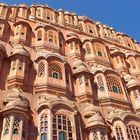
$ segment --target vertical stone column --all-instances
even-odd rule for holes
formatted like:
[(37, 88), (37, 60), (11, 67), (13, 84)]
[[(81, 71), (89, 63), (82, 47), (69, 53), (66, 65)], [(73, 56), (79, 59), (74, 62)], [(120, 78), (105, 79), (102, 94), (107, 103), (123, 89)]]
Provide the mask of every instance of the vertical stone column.
[(73, 14), (74, 20), (74, 26), (78, 27), (79, 23), (78, 25), (78, 17), (75, 13)]
[(14, 121), (14, 117), (13, 114), (10, 118), (10, 122), (9, 135), (9, 140), (12, 140), (13, 131)]
[(58, 11), (59, 15), (58, 18), (58, 22), (60, 25), (64, 25), (64, 13), (62, 9), (59, 9)]
[(53, 120), (53, 113), (52, 115), (51, 110), (48, 110), (48, 131), (49, 129), (48, 134), (48, 138), (49, 140), (53, 140), (53, 126), (52, 128)]
[(98, 140), (101, 140), (101, 134), (99, 130), (97, 130), (97, 132)]
[(5, 122), (6, 124), (6, 118), (3, 119), (3, 124), (1, 136), (1, 140), (2, 140), (4, 132)]
[(102, 38), (104, 36), (104, 32), (103, 27), (101, 23), (99, 23), (98, 25), (99, 27), (99, 31), (100, 29), (99, 33)]
[(112, 33), (114, 38), (116, 38), (116, 33), (114, 29), (112, 29)]
[(30, 20), (34, 20), (35, 18), (36, 12), (35, 14), (36, 10), (35, 12), (35, 7), (33, 5), (30, 9), (31, 13), (30, 16)]
[(21, 139), (18, 140), (22, 140), (22, 136), (23, 128), (23, 120), (21, 120), (20, 125), (20, 130), (19, 134), (20, 134), (19, 138)]

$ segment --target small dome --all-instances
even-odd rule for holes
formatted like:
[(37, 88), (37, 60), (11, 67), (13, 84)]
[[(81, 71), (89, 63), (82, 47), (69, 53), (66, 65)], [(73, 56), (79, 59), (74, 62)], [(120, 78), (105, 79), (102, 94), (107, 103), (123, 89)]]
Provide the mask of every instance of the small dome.
[(63, 12), (68, 15), (68, 14), (72, 14), (68, 11)]
[(64, 12), (63, 9), (59, 9), (56, 11), (60, 12)]
[(17, 45), (13, 47), (13, 51), (11, 55), (11, 56), (17, 54), (23, 55), (29, 57), (30, 57), (30, 55), (28, 51), (21, 45)]
[(9, 6), (5, 3), (0, 3), (1, 6), (5, 6), (7, 7)]
[(28, 6), (24, 3), (22, 4), (20, 4), (19, 7), (24, 7), (28, 8)]

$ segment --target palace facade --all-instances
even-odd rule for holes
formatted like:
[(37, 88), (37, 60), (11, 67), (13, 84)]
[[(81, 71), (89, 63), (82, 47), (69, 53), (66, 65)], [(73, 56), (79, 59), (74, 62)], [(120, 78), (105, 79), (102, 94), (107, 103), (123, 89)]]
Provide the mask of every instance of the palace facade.
[(9, 6), (2, 3), (0, 5), (0, 130), (1, 140), (140, 140), (140, 44), (131, 37), (123, 33), (118, 32), (113, 28), (99, 22), (93, 21), (87, 17), (77, 15), (61, 9), (55, 10), (46, 5), (36, 5), (26, 6), (25, 4)]

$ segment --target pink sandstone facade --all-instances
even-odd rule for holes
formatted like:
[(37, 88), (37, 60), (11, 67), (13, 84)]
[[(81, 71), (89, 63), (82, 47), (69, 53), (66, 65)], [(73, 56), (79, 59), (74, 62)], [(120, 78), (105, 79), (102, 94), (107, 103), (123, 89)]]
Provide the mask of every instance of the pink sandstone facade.
[(118, 32), (112, 28), (83, 16), (78, 16), (74, 13), (70, 13), (61, 9), (55, 10), (46, 5), (33, 5), (29, 7), (24, 4), (17, 6), (11, 6), (1, 3), (0, 6), (0, 133), (1, 135), (0, 140), (140, 140), (140, 44), (128, 35)]

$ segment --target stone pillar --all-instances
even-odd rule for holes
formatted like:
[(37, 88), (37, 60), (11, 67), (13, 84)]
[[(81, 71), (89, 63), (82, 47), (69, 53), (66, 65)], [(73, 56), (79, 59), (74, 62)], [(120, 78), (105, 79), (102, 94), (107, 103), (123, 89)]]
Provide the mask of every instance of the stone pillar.
[(30, 9), (31, 13), (29, 17), (32, 21), (33, 20), (35, 19), (36, 12), (35, 14), (36, 10), (35, 12), (35, 7), (32, 6)]
[(99, 130), (97, 130), (97, 132), (98, 140), (101, 140), (101, 134)]
[(99, 33), (102, 38), (104, 36), (104, 32), (102, 24), (100, 24), (98, 25), (100, 30)]
[(60, 25), (64, 25), (64, 13), (62, 9), (59, 9), (58, 12), (59, 13), (58, 22)]
[(4, 118), (3, 121), (3, 127), (1, 135), (1, 140), (2, 140), (4, 132), (5, 122), (6, 124), (6, 118)]
[(51, 110), (48, 110), (48, 131), (49, 129), (48, 134), (48, 138), (49, 140), (53, 140), (53, 130), (52, 132), (53, 128), (52, 126), (53, 120), (53, 113), (52, 115)]
[(73, 15), (74, 19), (74, 26), (77, 26), (78, 28), (78, 16), (75, 14)]
[(19, 134), (20, 140), (22, 140), (22, 136), (23, 128), (23, 120), (21, 120), (20, 125), (20, 133), (19, 131), (20, 136)]
[(9, 135), (9, 140), (12, 140), (13, 130), (14, 120), (14, 116), (11, 116), (10, 118), (10, 122)]

